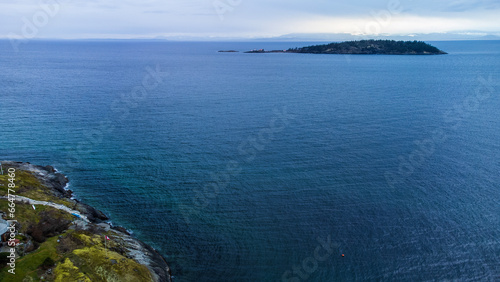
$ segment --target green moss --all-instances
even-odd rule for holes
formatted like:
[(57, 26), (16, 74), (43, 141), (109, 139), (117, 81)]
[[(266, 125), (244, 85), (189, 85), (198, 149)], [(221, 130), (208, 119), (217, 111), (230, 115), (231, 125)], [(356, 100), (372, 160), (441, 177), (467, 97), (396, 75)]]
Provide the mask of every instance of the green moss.
[(55, 269), (55, 280), (53, 280), (57, 282), (76, 281), (91, 281), (86, 275), (81, 272), (80, 272), (79, 268), (74, 265), (71, 261), (70, 259), (66, 258), (63, 263), (59, 264)]
[[(36, 210), (33, 210), (32, 205), (18, 203), (16, 202), (14, 215), (16, 216), (13, 219), (18, 221), (21, 225), (19, 232), (24, 234), (29, 226), (29, 225), (37, 223), (41, 220), (39, 214), (43, 211), (53, 211), (57, 219), (64, 219), (73, 220), (74, 216), (66, 212), (56, 209), (52, 207), (40, 205), (36, 206)], [(9, 208), (8, 206), (9, 202), (5, 200), (0, 201), (0, 211), (7, 212)], [(9, 220), (12, 218), (6, 218)]]
[[(53, 191), (52, 191), (42, 184), (31, 172), (25, 171), (16, 170), (15, 175), (15, 182), (16, 186), (13, 190), (15, 191), (15, 195), (27, 197), (31, 199), (42, 201), (52, 202), (65, 205), (71, 208), (73, 204), (66, 199), (62, 199), (53, 195)], [(6, 171), (8, 170), (8, 166), (4, 168), (4, 175), (0, 175), (0, 183), (5, 185), (0, 187), (0, 194), (4, 196), (8, 195), (8, 181), (9, 177)]]
[(152, 281), (152, 277), (147, 267), (138, 263), (132, 259), (130, 259), (110, 249), (116, 247), (117, 243), (113, 240), (107, 242), (106, 249), (103, 236), (81, 232), (75, 235), (83, 242), (85, 242), (86, 247), (74, 250), (72, 254), (72, 261), (93, 281)]
[[(0, 281), (39, 281), (42, 275), (50, 281), (152, 281), (152, 276), (147, 267), (119, 253), (123, 248), (119, 243), (119, 239), (108, 241), (105, 249), (103, 234), (94, 234), (88, 231), (66, 230), (58, 244), (59, 236), (51, 237), (41, 244), (38, 249), (16, 260), (15, 276), (7, 272), (9, 268), (0, 266)], [(27, 197), (35, 200), (46, 201), (62, 204), (72, 208), (73, 204), (66, 200), (55, 197), (49, 189), (40, 183), (36, 176), (29, 172), (23, 171), (16, 171), (16, 195)], [(30, 204), (16, 203), (14, 216), (21, 226), (19, 232), (26, 233), (30, 225), (34, 225), (39, 223), (43, 215), (47, 216), (48, 213), (40, 214), (44, 212), (50, 212), (50, 218), (74, 220), (74, 216), (66, 212), (47, 206), (37, 205), (35, 211)], [(7, 195), (8, 175), (0, 175), (0, 182), (6, 186), (0, 186), (0, 195)], [(46, 262), (54, 261), (56, 265), (53, 270), (53, 274), (47, 277), (43, 268), (51, 267)], [(4, 200), (0, 202), (0, 211), (7, 212), (9, 202)], [(23, 241), (27, 238), (22, 236), (16, 236)], [(4, 173), (9, 168), (4, 166)], [(109, 248), (119, 251), (113, 251)]]
[(103, 240), (100, 236), (96, 236), (91, 234), (80, 233), (76, 233), (75, 236), (76, 237), (82, 241), (86, 246), (90, 246), (97, 245), (101, 244)]
[(16, 259), (16, 263), (15, 276), (7, 272), (9, 268), (7, 267), (0, 270), (0, 281), (21, 281), (25, 278), (32, 278), (38, 281), (38, 268), (47, 258), (51, 258), (52, 260), (57, 261), (61, 259), (56, 250), (57, 242), (57, 236), (50, 238), (46, 241), (34, 252), (24, 256)]
[(152, 281), (151, 275), (148, 269), (143, 265), (138, 264), (136, 261), (125, 257), (113, 251), (107, 250), (107, 251), (101, 246), (94, 246), (75, 250), (73, 253), (81, 259), (82, 264), (81, 269), (85, 271), (91, 279), (93, 281)]
[[(54, 281), (153, 281), (148, 268), (118, 253), (104, 248), (104, 239), (99, 235), (93, 235), (83, 231), (69, 231), (63, 236), (67, 236), (71, 233), (85, 243), (85, 247), (77, 249), (66, 255), (59, 254), (57, 250), (58, 242), (58, 236), (50, 238), (39, 247), (36, 251), (16, 260), (16, 274), (13, 275), (7, 272), (9, 268), (3, 268), (0, 272), (0, 281), (22, 281), (23, 279), (34, 280), (39, 280), (41, 275), (45, 272), (41, 268), (48, 257), (57, 264), (54, 270)], [(114, 245), (111, 241), (108, 248)]]

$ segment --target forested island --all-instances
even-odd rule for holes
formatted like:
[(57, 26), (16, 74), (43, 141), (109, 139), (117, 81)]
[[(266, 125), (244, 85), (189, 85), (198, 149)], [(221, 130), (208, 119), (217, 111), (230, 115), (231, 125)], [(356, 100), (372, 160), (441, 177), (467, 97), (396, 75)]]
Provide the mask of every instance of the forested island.
[(373, 54), (396, 55), (434, 55), (447, 54), (447, 53), (433, 46), (422, 41), (406, 41), (384, 40), (360, 40), (358, 41), (349, 41), (338, 43), (334, 43), (296, 48), (292, 48), (285, 50), (275, 50), (267, 51), (263, 49), (248, 51), (244, 53), (299, 53), (322, 54)]

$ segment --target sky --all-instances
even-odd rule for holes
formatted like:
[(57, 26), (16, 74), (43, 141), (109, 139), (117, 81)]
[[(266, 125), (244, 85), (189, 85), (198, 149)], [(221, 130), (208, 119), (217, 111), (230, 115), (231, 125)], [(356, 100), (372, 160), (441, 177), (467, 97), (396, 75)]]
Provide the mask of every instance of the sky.
[(432, 33), (457, 32), (474, 32), (500, 35), (500, 0), (383, 0), (379, 1), (359, 0), (342, 1), (330, 0), (155, 0), (22, 0), (14, 1), (0, 0), (0, 38), (61, 38), (65, 39), (84, 38), (147, 38), (180, 37), (221, 38), (262, 38), (294, 33), (347, 33), (360, 35)]

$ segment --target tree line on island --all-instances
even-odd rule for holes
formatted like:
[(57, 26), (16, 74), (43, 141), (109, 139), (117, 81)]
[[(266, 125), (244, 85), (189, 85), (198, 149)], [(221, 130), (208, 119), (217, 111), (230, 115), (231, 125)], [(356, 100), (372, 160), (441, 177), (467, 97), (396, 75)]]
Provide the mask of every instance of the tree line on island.
[(376, 54), (399, 55), (430, 55), (447, 54), (447, 53), (429, 44), (422, 41), (406, 41), (384, 40), (360, 40), (358, 41), (349, 41), (338, 43), (333, 43), (321, 45), (315, 45), (304, 47), (292, 48), (285, 50), (277, 50), (267, 51), (263, 49), (248, 51), (244, 53), (299, 53), (322, 54)]

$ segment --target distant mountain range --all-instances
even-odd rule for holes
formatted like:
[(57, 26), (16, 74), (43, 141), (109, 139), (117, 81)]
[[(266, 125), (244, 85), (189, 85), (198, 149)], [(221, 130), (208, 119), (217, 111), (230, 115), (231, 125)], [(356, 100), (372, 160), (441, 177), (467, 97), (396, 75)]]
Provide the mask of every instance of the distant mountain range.
[[(293, 33), (276, 36), (263, 37), (225, 36), (191, 35), (192, 34), (176, 35), (144, 36), (125, 38), (108, 38), (104, 37), (94, 38), (92, 37), (76, 39), (77, 40), (146, 40), (169, 41), (196, 41), (219, 42), (288, 42), (338, 42), (364, 40), (375, 39), (375, 40), (420, 41), (446, 41), (469, 40), (500, 40), (500, 32), (466, 31), (454, 31), (456, 32), (436, 33), (393, 34), (365, 35), (359, 35), (347, 33)], [(49, 37), (45, 38), (34, 38), (30, 40), (62, 40), (59, 38), (54, 38)], [(1, 39), (10, 39), (8, 38), (0, 38)]]
[(480, 31), (455, 31), (457, 32), (439, 33), (426, 33), (404, 34), (396, 35), (390, 34), (368, 35), (357, 35), (346, 33), (294, 33), (271, 37), (246, 38), (242, 37), (213, 37), (191, 36), (187, 35), (179, 36), (160, 36), (153, 38), (159, 40), (184, 41), (258, 41), (262, 42), (269, 41), (280, 41), (301, 42), (305, 42), (309, 41), (314, 42), (335, 42), (371, 39), (390, 40), (396, 40), (411, 41), (415, 40), (420, 41), (440, 41), (463, 40), (500, 40), (500, 33), (492, 33)]
[(295, 33), (269, 38), (260, 38), (263, 40), (290, 41), (347, 41), (368, 39), (397, 40), (439, 41), (456, 40), (500, 40), (500, 34), (494, 34), (477, 31), (463, 31), (465, 32), (441, 33), (437, 33), (421, 34), (421, 33), (401, 35), (391, 35), (387, 34), (373, 35), (355, 35), (347, 33), (317, 33), (313, 34)]

